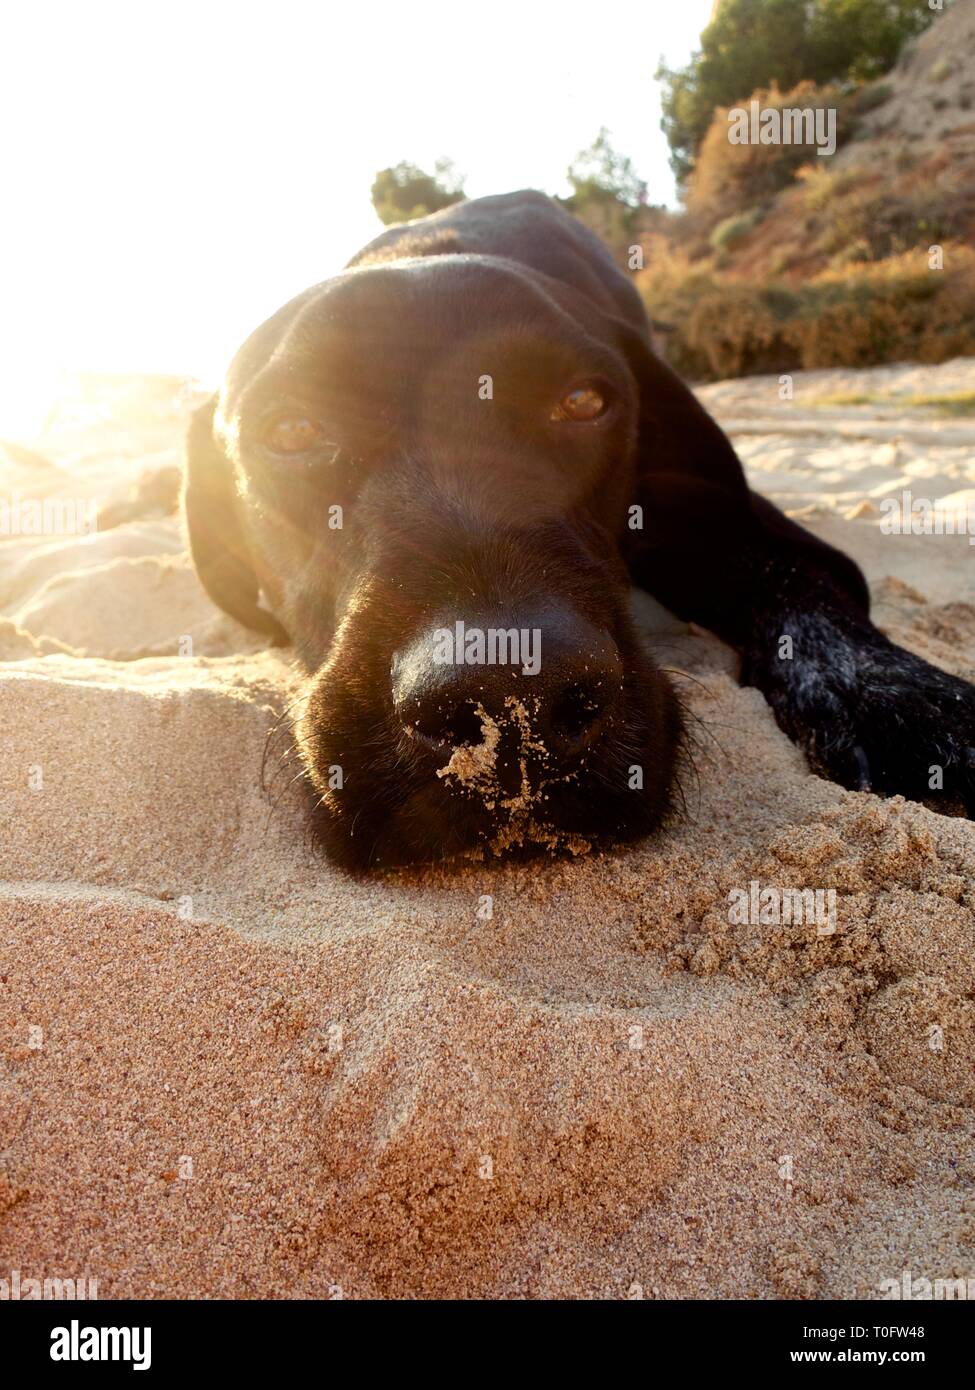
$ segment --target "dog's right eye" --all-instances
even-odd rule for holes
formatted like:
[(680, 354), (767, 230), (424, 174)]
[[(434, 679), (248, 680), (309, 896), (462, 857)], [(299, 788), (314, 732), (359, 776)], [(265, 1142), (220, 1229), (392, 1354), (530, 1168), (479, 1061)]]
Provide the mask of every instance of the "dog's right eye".
[(265, 426), (262, 437), (265, 445), (274, 452), (288, 456), (306, 453), (321, 443), (323, 439), (321, 423), (308, 416), (295, 411), (274, 416)]
[(608, 410), (608, 396), (598, 384), (588, 383), (569, 392), (550, 412), (549, 419), (554, 422), (590, 423), (602, 417)]

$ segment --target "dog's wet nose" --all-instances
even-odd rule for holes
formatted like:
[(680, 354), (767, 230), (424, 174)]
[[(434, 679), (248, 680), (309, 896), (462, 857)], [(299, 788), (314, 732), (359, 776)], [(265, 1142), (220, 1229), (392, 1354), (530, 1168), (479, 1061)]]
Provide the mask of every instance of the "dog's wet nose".
[(392, 659), (392, 693), (397, 714), (409, 734), (437, 752), (494, 739), (517, 743), (521, 751), (553, 770), (574, 758), (601, 735), (621, 692), (623, 673), (620, 654), (610, 634), (568, 610), (554, 610), (508, 623), (460, 620), (427, 629)]

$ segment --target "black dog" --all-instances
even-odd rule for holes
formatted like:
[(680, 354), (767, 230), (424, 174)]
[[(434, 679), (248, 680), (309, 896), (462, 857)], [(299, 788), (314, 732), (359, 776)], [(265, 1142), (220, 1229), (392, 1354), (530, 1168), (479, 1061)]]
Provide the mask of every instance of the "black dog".
[(744, 680), (764, 692), (780, 725), (824, 773), (848, 787), (928, 797), (933, 764), (943, 769), (943, 795), (975, 810), (975, 689), (894, 646), (869, 622), (867, 587), (857, 566), (750, 492), (730, 443), (687, 388), (651, 351), (643, 302), (597, 238), (546, 197), (525, 192), (467, 202), (383, 233), (340, 274), (297, 297), (258, 329), (236, 356), (221, 393), (191, 424), (185, 503), (193, 558), (212, 599), (242, 622), (294, 645), (311, 678), (295, 731), (327, 848), (353, 867), (429, 859), (484, 845), (643, 836), (668, 811), (683, 731), (676, 696), (636, 640), (627, 608), (631, 582), (740, 649)]

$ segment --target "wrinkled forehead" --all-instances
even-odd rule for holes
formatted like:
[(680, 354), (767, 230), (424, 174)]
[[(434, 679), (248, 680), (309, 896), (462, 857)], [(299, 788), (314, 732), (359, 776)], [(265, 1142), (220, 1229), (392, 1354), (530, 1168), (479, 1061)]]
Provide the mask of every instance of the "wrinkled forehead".
[(530, 389), (532, 379), (555, 379), (581, 369), (613, 375), (621, 362), (592, 306), (568, 290), (518, 266), (494, 258), (451, 255), (354, 269), (304, 293), (263, 324), (243, 346), (231, 366), (224, 395), (224, 413), (238, 413), (268, 394), (319, 390), (345, 398), (418, 390), (435, 378), (444, 389), (464, 390), (500, 373)]

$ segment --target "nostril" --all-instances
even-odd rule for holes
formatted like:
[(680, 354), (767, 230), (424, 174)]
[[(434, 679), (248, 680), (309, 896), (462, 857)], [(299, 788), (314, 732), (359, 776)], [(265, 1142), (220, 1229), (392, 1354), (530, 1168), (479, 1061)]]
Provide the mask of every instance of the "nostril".
[(477, 702), (472, 699), (457, 701), (444, 691), (442, 697), (429, 697), (416, 703), (411, 710), (403, 710), (401, 714), (407, 729), (431, 744), (456, 747), (477, 744), (483, 741), (483, 721), (477, 710)]
[(459, 704), (448, 714), (441, 727), (440, 736), (455, 747), (466, 745), (475, 745), (483, 741), (484, 734), (483, 721), (477, 711), (473, 701), (468, 700)]
[[(525, 766), (543, 767), (550, 778), (602, 738), (614, 720), (623, 687), (622, 661), (613, 636), (566, 611), (540, 615), (529, 631), (539, 633), (533, 650), (539, 659), (533, 672), (511, 660), (469, 659), (465, 647), (459, 660), (447, 662), (440, 653), (438, 628), (422, 632), (391, 660), (391, 694), (397, 721), (420, 750), (440, 757), (451, 749), (484, 747), (496, 754), (499, 768), (507, 758), (522, 776)], [(508, 640), (511, 629), (487, 628), (488, 633), (499, 631)], [(502, 651), (511, 656), (511, 642)]]
[(579, 741), (599, 721), (606, 707), (606, 700), (595, 686), (587, 682), (573, 682), (565, 687), (553, 704), (550, 716), (551, 729), (557, 736), (570, 742)]

